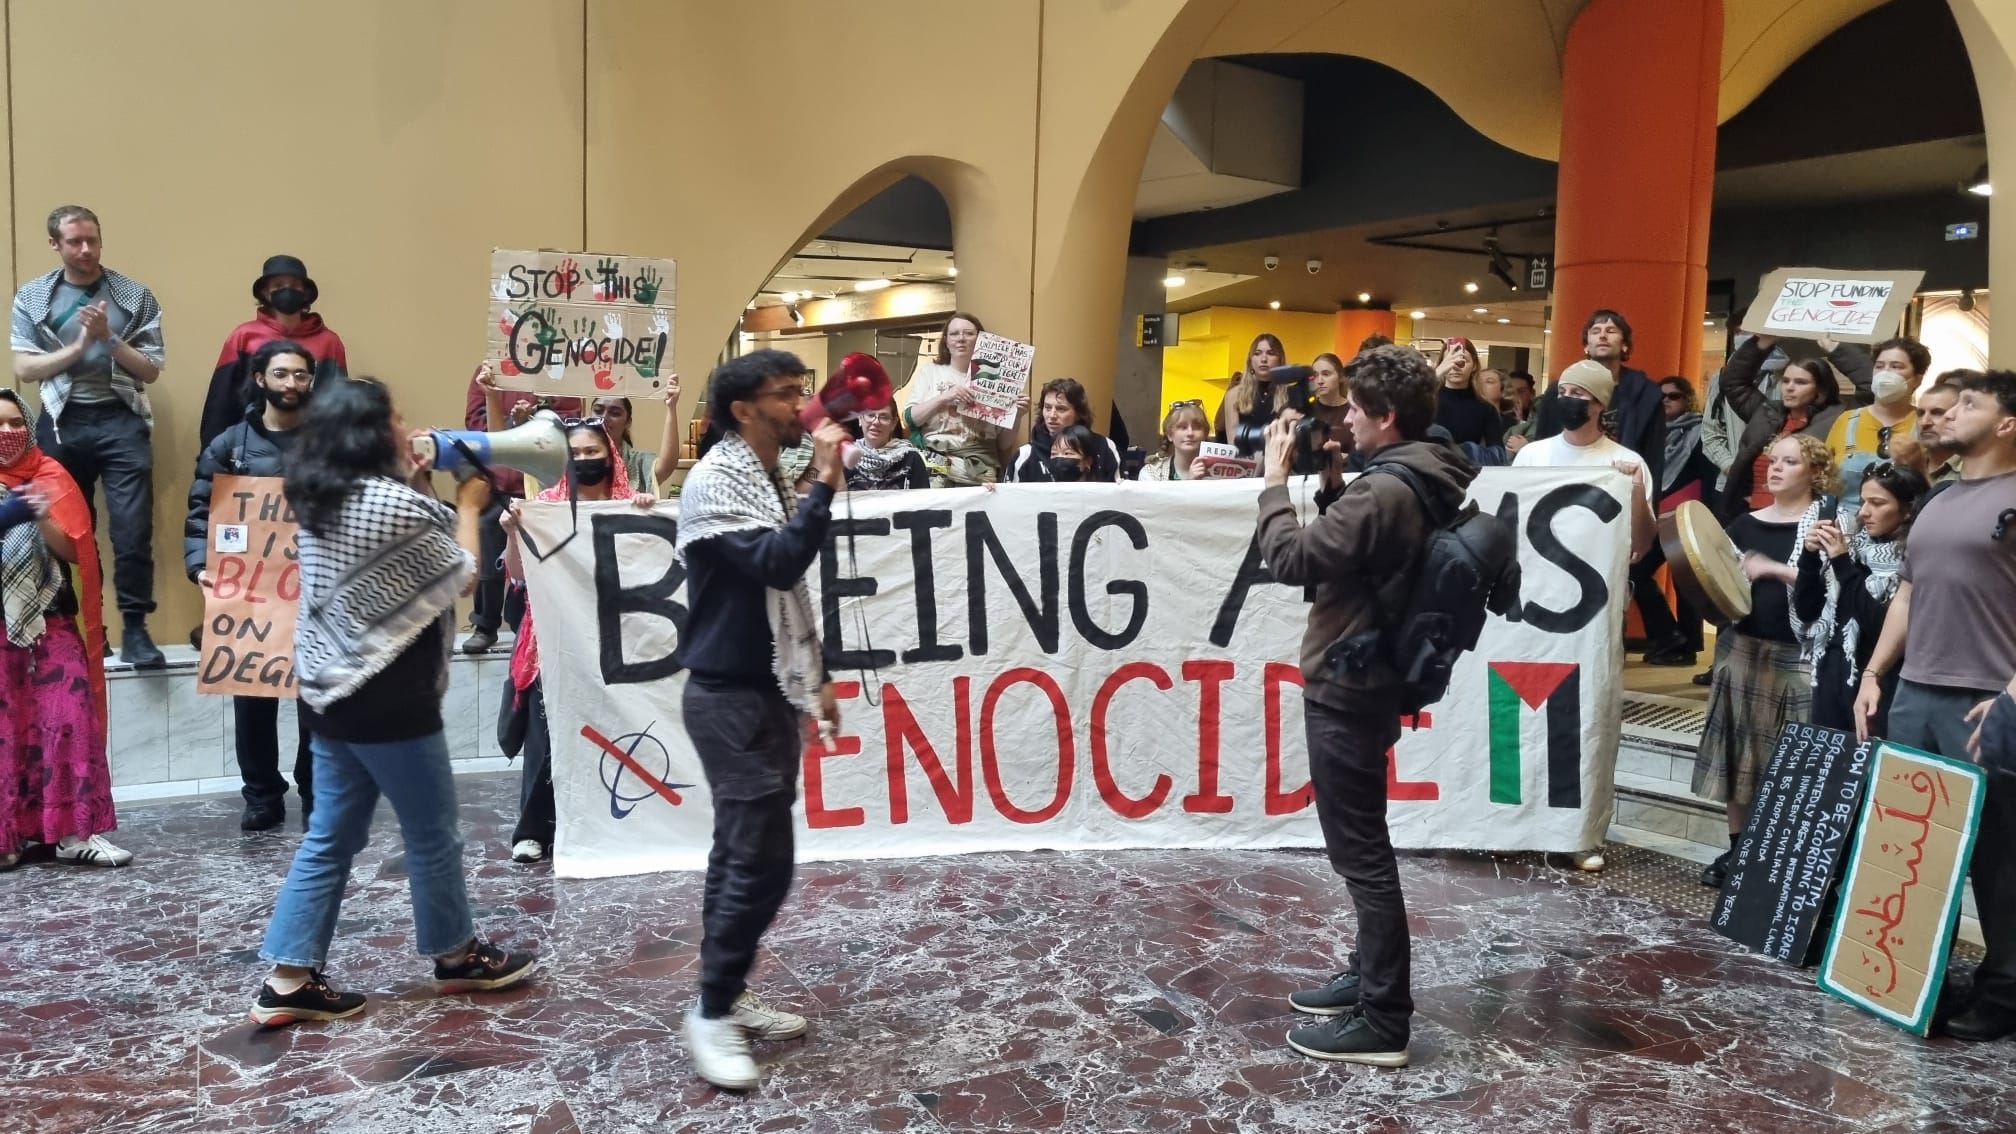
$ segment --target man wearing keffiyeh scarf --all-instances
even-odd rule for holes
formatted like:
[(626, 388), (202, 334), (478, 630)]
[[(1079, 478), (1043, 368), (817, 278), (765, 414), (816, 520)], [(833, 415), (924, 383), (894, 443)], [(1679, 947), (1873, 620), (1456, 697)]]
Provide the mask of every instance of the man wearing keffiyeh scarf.
[(823, 418), (812, 431), (811, 489), (800, 501), (779, 465), (779, 452), (799, 445), (808, 429), (801, 417), (806, 369), (794, 355), (765, 349), (726, 362), (711, 375), (707, 406), (723, 437), (692, 470), (682, 487), (676, 555), (688, 571), (688, 617), (678, 656), (690, 674), (683, 696), (683, 721), (703, 766), (714, 805), (714, 837), (704, 891), (700, 1002), (686, 1016), (685, 1031), (698, 1075), (720, 1087), (746, 1091), (759, 1083), (748, 1038), (791, 1039), (807, 1030), (804, 1018), (765, 1006), (746, 986), (757, 948), (789, 889), (794, 868), (793, 813), (807, 714), (815, 713), (833, 730), (840, 723), (832, 686), (826, 679), (814, 610), (803, 577), (824, 546), (833, 494), (844, 482), (840, 450), (848, 434)]

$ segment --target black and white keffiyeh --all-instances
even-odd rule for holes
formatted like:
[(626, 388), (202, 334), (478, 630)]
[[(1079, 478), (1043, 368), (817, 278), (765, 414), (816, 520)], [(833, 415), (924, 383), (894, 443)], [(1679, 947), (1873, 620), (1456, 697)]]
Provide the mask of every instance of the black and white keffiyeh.
[[(1861, 677), (1856, 661), (1862, 627), (1856, 619), (1850, 619), (1843, 625), (1837, 625), (1841, 583), (1831, 564), (1823, 559), (1822, 572), (1826, 595), (1823, 610), (1817, 619), (1808, 624), (1799, 618), (1795, 605), (1792, 615), (1793, 628), (1807, 648), (1809, 661), (1814, 666), (1814, 683), (1818, 682), (1818, 662), (1838, 629), (1841, 636), (1841, 647), (1847, 663), (1847, 685), (1856, 685)], [(1899, 539), (1876, 540), (1865, 530), (1858, 530), (1848, 538), (1849, 555), (1864, 566), (1868, 573), (1864, 585), (1871, 598), (1886, 605), (1900, 587), (1904, 545)], [(1811, 524), (1802, 524), (1798, 548), (1803, 548), (1805, 531)]]
[[(295, 664), (301, 699), (317, 712), (346, 697), (393, 662), (431, 624), (452, 612), (453, 604), (476, 569), (473, 557), (455, 541), (455, 509), (395, 480), (381, 477), (364, 480), (345, 502), (336, 525), (319, 537), (304, 527), (298, 534), (301, 593)], [(453, 641), (444, 633), (444, 658)]]
[(862, 442), (852, 447), (857, 463), (849, 472), (849, 482), (865, 489), (907, 488), (907, 460), (917, 450), (906, 438), (896, 437), (879, 449)]
[[(691, 470), (680, 491), (675, 556), (684, 566), (689, 548), (710, 537), (755, 529), (782, 529), (796, 512), (796, 496), (782, 468), (766, 470), (754, 450), (737, 434), (729, 431)], [(807, 585), (801, 577), (789, 590), (766, 590), (766, 611), (774, 643), (773, 672), (785, 697), (809, 715), (817, 715), (821, 664), (817, 625)]]
[(29, 522), (10, 527), (0, 539), (0, 609), (4, 609), (7, 642), (15, 647), (29, 647), (39, 641), (46, 629), (44, 614), (61, 591), (61, 570), (35, 524)]

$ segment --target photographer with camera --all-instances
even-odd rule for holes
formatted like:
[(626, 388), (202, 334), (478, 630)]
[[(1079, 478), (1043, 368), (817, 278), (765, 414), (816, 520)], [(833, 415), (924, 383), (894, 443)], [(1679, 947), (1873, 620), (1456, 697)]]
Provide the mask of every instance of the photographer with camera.
[(1288, 412), (1265, 430), (1265, 486), (1259, 497), (1257, 543), (1276, 582), (1312, 588), (1313, 605), (1302, 645), (1303, 703), (1314, 802), (1331, 864), (1345, 880), (1358, 917), (1357, 948), (1343, 970), (1324, 987), (1290, 995), (1295, 1009), (1328, 1018), (1288, 1032), (1289, 1046), (1314, 1058), (1390, 1067), (1406, 1066), (1411, 1023), (1410, 945), (1399, 873), (1386, 820), (1389, 750), (1399, 738), (1408, 680), (1379, 643), (1397, 632), (1387, 624), (1385, 582), (1416, 574), (1446, 515), (1461, 518), (1466, 489), (1478, 472), (1452, 447), (1425, 440), (1435, 413), (1437, 379), (1422, 356), (1407, 347), (1382, 346), (1362, 354), (1346, 368), (1348, 429), (1355, 449), (1374, 471), (1343, 485), (1334, 463), (1324, 476), (1315, 522), (1303, 527), (1286, 485), (1301, 442), (1299, 414)]

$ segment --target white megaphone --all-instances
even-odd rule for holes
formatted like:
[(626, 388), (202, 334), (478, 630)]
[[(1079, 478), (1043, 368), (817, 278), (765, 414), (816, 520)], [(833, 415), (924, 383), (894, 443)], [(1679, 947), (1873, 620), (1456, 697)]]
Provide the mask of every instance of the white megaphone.
[(411, 442), (415, 460), (428, 459), (435, 470), (451, 472), (459, 482), (479, 473), (478, 462), (484, 467), (499, 466), (522, 472), (547, 485), (558, 484), (566, 475), (570, 449), (561, 417), (551, 410), (538, 410), (522, 425), (503, 431), (433, 430)]

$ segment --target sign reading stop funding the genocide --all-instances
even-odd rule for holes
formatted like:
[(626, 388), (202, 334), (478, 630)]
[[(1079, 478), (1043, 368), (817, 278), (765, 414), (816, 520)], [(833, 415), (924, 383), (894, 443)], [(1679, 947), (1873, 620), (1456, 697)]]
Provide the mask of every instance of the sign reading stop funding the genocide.
[(489, 327), (486, 353), (502, 388), (553, 394), (653, 397), (672, 360), (676, 263), (671, 260), (589, 253), (495, 249), (491, 261)]
[(1815, 339), (1824, 335), (1843, 342), (1876, 343), (1896, 333), (1905, 310), (1923, 279), (1922, 271), (1842, 271), (1813, 268), (1784, 268), (1763, 276), (1756, 299), (1743, 317), (1742, 329), (1757, 334)]
[(295, 517), (284, 496), (282, 478), (223, 475), (213, 480), (205, 567), (211, 583), (207, 591), (198, 676), (200, 693), (291, 699), (297, 695), (293, 665), (300, 587)]

